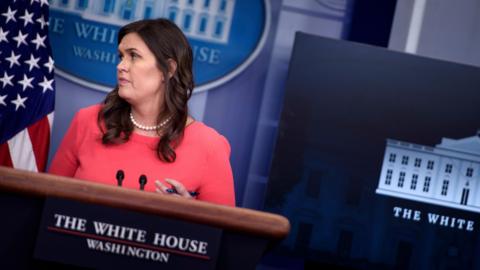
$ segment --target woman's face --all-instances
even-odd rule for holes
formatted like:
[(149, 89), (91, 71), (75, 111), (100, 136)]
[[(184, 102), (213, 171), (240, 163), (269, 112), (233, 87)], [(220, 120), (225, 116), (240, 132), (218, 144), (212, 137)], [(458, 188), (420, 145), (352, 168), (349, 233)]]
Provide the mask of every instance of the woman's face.
[(157, 66), (156, 59), (154, 55), (137, 33), (129, 33), (123, 37), (118, 47), (120, 61), (117, 67), (117, 74), (119, 91), (119, 95), (129, 103), (134, 106), (143, 106), (148, 108), (157, 109), (163, 102), (163, 97), (165, 89), (164, 76)]

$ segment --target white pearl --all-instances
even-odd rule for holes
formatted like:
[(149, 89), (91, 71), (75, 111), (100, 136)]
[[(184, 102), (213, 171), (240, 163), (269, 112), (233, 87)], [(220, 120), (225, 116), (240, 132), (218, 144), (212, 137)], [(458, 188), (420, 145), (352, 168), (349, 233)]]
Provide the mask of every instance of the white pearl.
[(134, 126), (138, 128), (139, 129), (149, 131), (157, 130), (164, 126), (167, 123), (170, 121), (171, 117), (169, 117), (163, 121), (159, 124), (154, 126), (147, 126), (139, 124), (134, 118), (132, 113), (130, 111), (130, 119)]

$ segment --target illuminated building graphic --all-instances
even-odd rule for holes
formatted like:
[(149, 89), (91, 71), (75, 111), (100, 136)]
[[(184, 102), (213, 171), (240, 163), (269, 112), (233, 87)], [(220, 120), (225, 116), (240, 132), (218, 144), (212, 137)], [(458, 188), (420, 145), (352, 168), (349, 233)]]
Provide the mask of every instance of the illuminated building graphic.
[(228, 42), (234, 10), (235, 0), (128, 0), (50, 0), (50, 8), (76, 14), (87, 20), (121, 26), (129, 22), (142, 19), (159, 18), (167, 18), (176, 23), (188, 37), (205, 41), (224, 44)]
[(475, 136), (456, 140), (447, 138), (443, 138), (440, 144), (433, 147), (425, 146), (388, 139), (378, 186), (376, 193), (411, 200), (476, 212), (480, 212), (479, 179), (480, 181), (480, 133)]

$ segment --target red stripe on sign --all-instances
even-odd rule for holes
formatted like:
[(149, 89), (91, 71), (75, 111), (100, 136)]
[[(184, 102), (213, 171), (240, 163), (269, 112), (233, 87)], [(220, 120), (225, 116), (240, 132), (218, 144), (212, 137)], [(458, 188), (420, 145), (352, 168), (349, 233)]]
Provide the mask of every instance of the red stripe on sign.
[(39, 172), (44, 172), (46, 169), (46, 165), (48, 157), (49, 146), (50, 140), (50, 127), (49, 122), (47, 117), (43, 117), (43, 118), (28, 127), (28, 133), (31, 141), (34, 154), (37, 166)]
[(12, 162), (8, 145), (7, 141), (6, 143), (2, 144), (0, 144), (0, 165), (9, 167), (13, 167), (13, 163)]

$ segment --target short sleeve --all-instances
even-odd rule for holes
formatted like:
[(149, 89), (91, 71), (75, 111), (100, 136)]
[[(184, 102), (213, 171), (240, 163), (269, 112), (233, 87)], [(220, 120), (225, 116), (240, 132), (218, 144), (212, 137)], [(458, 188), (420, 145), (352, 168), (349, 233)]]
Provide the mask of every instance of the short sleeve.
[(199, 191), (198, 199), (204, 201), (230, 206), (235, 206), (235, 199), (233, 175), (230, 162), (230, 146), (226, 138), (218, 134), (209, 147), (206, 166), (202, 181), (202, 185)]

